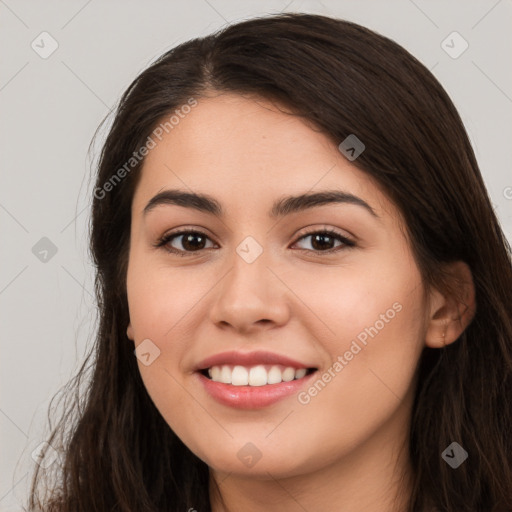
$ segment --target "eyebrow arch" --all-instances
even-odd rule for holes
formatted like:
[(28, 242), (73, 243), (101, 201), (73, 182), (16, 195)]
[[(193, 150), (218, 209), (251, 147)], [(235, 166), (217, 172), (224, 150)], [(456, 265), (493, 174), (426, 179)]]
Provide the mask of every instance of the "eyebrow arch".
[[(272, 218), (282, 217), (290, 214), (306, 210), (315, 207), (330, 204), (350, 204), (359, 206), (364, 208), (374, 217), (379, 218), (371, 206), (359, 197), (347, 192), (335, 190), (329, 190), (312, 193), (306, 193), (295, 196), (286, 196), (278, 200), (274, 203), (269, 215)], [(143, 214), (145, 215), (159, 205), (170, 204), (191, 208), (220, 217), (224, 217), (224, 212), (220, 203), (209, 195), (193, 193), (177, 190), (165, 190), (160, 192), (151, 199), (143, 210)]]

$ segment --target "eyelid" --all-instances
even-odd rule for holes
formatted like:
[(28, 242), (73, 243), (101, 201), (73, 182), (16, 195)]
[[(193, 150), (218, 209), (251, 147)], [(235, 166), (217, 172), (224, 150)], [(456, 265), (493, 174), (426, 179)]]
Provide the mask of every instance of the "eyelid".
[(318, 233), (330, 233), (352, 242), (355, 243), (356, 239), (354, 236), (349, 233), (327, 225), (319, 225), (321, 226), (314, 225), (316, 226), (302, 228), (297, 234), (297, 240), (305, 236), (306, 236)]

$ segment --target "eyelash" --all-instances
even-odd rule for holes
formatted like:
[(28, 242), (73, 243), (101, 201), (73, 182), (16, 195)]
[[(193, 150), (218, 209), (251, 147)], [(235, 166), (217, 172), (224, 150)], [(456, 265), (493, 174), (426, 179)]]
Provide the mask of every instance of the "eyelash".
[[(295, 249), (304, 252), (314, 252), (322, 255), (327, 254), (332, 254), (341, 250), (354, 247), (355, 247), (356, 243), (332, 229), (324, 229), (303, 233), (294, 243), (294, 244), (307, 237), (319, 234), (327, 234), (343, 243), (343, 245), (326, 250), (323, 251), (307, 249)], [(190, 234), (198, 235), (210, 239), (205, 233), (197, 230), (189, 229), (163, 235), (154, 245), (157, 248), (161, 248), (170, 253), (178, 255), (183, 257), (197, 253), (208, 249), (200, 249), (196, 251), (183, 251), (167, 246), (167, 244), (175, 238), (181, 235)]]

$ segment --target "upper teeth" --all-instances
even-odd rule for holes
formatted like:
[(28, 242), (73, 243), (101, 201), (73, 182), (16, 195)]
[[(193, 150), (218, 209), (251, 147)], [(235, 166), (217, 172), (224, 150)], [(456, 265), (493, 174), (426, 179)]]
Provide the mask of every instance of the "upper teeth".
[(276, 384), (282, 382), (287, 382), (304, 377), (307, 371), (306, 368), (297, 369), (290, 367), (285, 367), (276, 365), (270, 366), (259, 365), (247, 368), (243, 366), (237, 365), (233, 367), (228, 365), (214, 366), (208, 369), (208, 373), (213, 381), (238, 386), (262, 386), (268, 384)]

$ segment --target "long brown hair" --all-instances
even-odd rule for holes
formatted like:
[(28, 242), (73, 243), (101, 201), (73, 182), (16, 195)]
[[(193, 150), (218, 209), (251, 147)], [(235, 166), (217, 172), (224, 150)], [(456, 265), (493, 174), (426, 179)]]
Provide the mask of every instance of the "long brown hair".
[[(403, 214), (413, 250), (426, 287), (450, 288), (442, 264), (462, 260), (471, 268), (478, 306), (473, 321), (456, 342), (442, 349), (424, 349), (418, 368), (418, 380), (408, 447), (414, 475), (409, 512), (436, 510), (450, 512), (512, 510), (512, 279), (511, 250), (496, 218), (462, 121), (445, 91), (429, 71), (397, 43), (355, 24), (333, 18), (302, 14), (280, 14), (237, 23), (207, 37), (194, 39), (167, 52), (136, 78), (121, 98), (113, 124), (101, 152), (92, 209), (91, 252), (96, 268), (96, 291), (100, 318), (95, 346), (70, 385), (65, 411), (48, 441), (64, 455), (54, 485), (46, 485), (46, 498), (40, 497), (41, 468), (35, 468), (29, 507), (58, 512), (128, 511), (147, 512), (209, 510), (208, 467), (179, 440), (160, 415), (143, 385), (126, 329), (129, 321), (126, 286), (131, 204), (143, 160), (130, 167), (114, 185), (112, 177), (145, 143), (157, 124), (192, 99), (211, 91), (228, 91), (271, 99), (303, 117), (338, 143), (354, 133), (367, 147), (353, 164), (376, 180)], [(440, 455), (455, 440), (469, 453), (469, 459), (455, 470)]]

